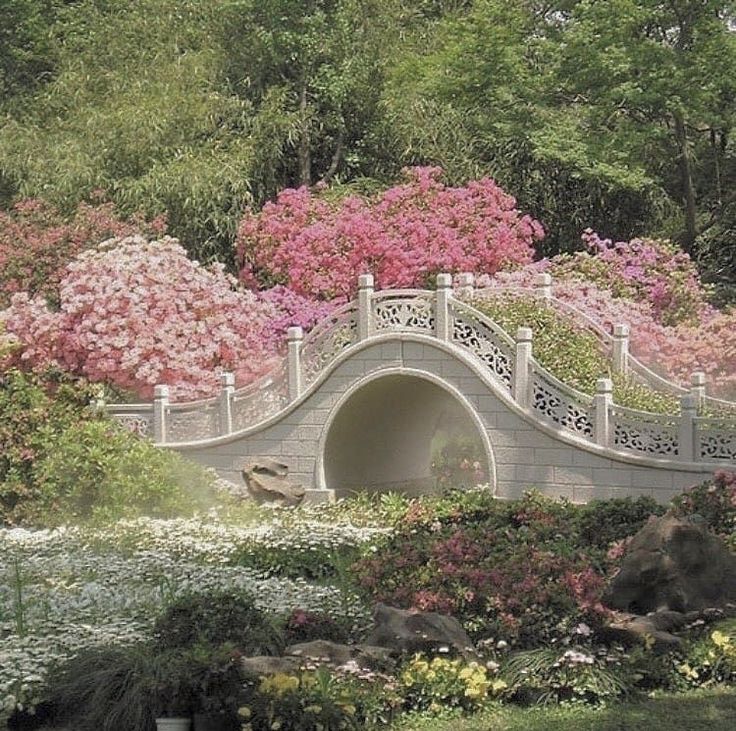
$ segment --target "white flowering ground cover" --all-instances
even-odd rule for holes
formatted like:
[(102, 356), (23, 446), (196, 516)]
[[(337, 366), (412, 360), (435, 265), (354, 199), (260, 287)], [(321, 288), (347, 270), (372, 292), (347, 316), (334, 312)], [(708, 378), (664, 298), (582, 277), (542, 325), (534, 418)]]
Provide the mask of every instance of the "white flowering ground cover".
[(82, 649), (101, 644), (138, 642), (150, 636), (154, 619), (166, 602), (184, 593), (237, 588), (251, 591), (260, 608), (284, 615), (297, 607), (310, 611), (323, 611), (361, 623), (367, 619), (367, 609), (357, 597), (336, 586), (313, 584), (301, 579), (290, 580), (239, 566), (234, 562), (245, 548), (261, 545), (296, 552), (369, 544), (383, 529), (369, 525), (357, 526), (335, 519), (334, 513), (321, 515), (319, 510), (277, 511), (259, 525), (242, 526), (211, 515), (195, 519), (122, 521), (103, 528), (68, 527), (51, 530), (0, 529), (0, 727), (16, 707), (32, 709), (40, 698), (44, 682), (56, 664), (69, 658)]

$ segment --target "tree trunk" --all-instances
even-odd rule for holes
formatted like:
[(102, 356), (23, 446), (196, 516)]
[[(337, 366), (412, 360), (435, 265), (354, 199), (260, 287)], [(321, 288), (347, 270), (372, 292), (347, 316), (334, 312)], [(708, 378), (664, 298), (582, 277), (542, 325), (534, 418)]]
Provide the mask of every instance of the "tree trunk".
[(300, 183), (307, 186), (311, 186), (311, 144), (307, 89), (307, 83), (306, 78), (303, 78), (300, 94), (300, 112), (301, 132), (298, 150), (298, 156)]
[(697, 235), (696, 222), (697, 209), (692, 172), (692, 165), (684, 117), (679, 110), (673, 113), (673, 118), (677, 143), (679, 150), (679, 162), (683, 199), (685, 210), (685, 230), (682, 243), (685, 250), (692, 253), (695, 240)]

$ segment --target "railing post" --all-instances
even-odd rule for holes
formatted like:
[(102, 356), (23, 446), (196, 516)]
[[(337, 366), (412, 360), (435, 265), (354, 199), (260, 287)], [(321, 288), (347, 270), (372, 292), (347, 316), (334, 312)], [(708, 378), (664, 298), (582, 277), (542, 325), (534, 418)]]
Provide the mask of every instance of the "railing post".
[(475, 279), (474, 274), (469, 272), (459, 273), (457, 280), (457, 291), (461, 296), (472, 297), (474, 293)]
[(552, 296), (552, 277), (549, 273), (544, 272), (536, 274), (535, 278), (535, 288), (542, 299), (549, 300)]
[(513, 396), (516, 402), (523, 408), (528, 408), (530, 401), (531, 383), (530, 372), (530, 368), (532, 353), (532, 332), (531, 328), (525, 327), (518, 327), (516, 334), (516, 342), (513, 387)]
[(678, 452), (678, 456), (681, 460), (694, 461), (695, 457), (695, 418), (697, 415), (697, 397), (690, 393), (685, 393), (680, 398), (680, 419), (678, 439), (679, 448)]
[(295, 326), (287, 329), (288, 349), (288, 377), (289, 397), (290, 401), (294, 401), (301, 395), (302, 389), (301, 348), (303, 337), (303, 331), (301, 327)]
[(169, 387), (166, 385), (156, 385), (154, 389), (153, 418), (153, 434), (155, 442), (161, 444), (165, 443), (167, 439), (167, 412), (169, 404)]
[(435, 336), (442, 341), (449, 341), (451, 332), (449, 300), (452, 294), (452, 275), (448, 273), (438, 273), (436, 280), (437, 288), (436, 292), (435, 313)]
[(696, 397), (698, 410), (703, 406), (706, 393), (705, 392), (706, 377), (704, 372), (699, 371), (691, 373), (690, 385), (690, 393)]
[(596, 392), (594, 396), (594, 438), (596, 443), (602, 446), (606, 447), (610, 446), (611, 439), (610, 428), (610, 409), (613, 402), (613, 395), (612, 397), (613, 385), (612, 380), (607, 378), (599, 378), (596, 383)]
[(627, 372), (628, 368), (629, 344), (630, 329), (628, 325), (624, 324), (618, 324), (614, 326), (613, 343), (612, 366), (613, 373), (622, 374)]
[(220, 430), (222, 435), (226, 435), (232, 433), (233, 429), (232, 408), (233, 397), (235, 389), (235, 377), (233, 373), (224, 371), (221, 375), (221, 388), (219, 398)]
[(372, 274), (364, 274), (359, 276), (358, 283), (359, 288), (358, 293), (358, 317), (357, 328), (359, 341), (368, 338), (372, 333), (373, 328), (372, 303), (372, 297), (374, 290), (374, 279)]

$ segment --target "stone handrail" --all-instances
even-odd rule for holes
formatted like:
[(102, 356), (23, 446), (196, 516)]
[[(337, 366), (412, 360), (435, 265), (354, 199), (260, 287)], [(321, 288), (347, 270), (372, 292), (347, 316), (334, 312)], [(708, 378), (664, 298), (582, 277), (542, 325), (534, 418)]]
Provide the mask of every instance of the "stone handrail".
[[(594, 397), (576, 390), (560, 381), (533, 358), (532, 331), (521, 327), (514, 338), (467, 301), (454, 297), (450, 274), (439, 274), (436, 291), (410, 289), (374, 291), (371, 275), (360, 276), (358, 299), (339, 308), (305, 337), (298, 326), (288, 330), (288, 353), (269, 374), (245, 388), (235, 389), (232, 374), (223, 374), (219, 397), (178, 404), (169, 403), (167, 386), (156, 386), (153, 404), (110, 405), (109, 412), (131, 428), (163, 445), (201, 441), (252, 428), (280, 413), (312, 387), (342, 353), (354, 345), (392, 333), (408, 333), (436, 338), (473, 356), (496, 386), (535, 419), (553, 428), (613, 451), (683, 462), (736, 460), (736, 421), (732, 419), (698, 417), (698, 407), (703, 395), (694, 389), (682, 393), (680, 414), (655, 414), (629, 409), (613, 403), (610, 379), (600, 379)], [(608, 338), (615, 347), (616, 335)]]

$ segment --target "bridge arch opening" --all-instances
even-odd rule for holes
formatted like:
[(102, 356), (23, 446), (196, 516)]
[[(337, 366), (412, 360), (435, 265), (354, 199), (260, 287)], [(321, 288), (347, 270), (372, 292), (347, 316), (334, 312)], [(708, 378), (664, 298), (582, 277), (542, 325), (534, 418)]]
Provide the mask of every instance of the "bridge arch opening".
[(487, 437), (479, 417), (465, 399), (451, 387), (418, 375), (392, 373), (379, 376), (360, 384), (345, 396), (332, 415), (323, 441), (322, 460), (324, 487), (335, 491), (338, 498), (358, 489), (381, 491), (395, 490), (413, 494), (434, 493), (447, 483), (463, 486), (494, 482), (493, 461)]

